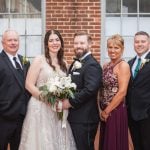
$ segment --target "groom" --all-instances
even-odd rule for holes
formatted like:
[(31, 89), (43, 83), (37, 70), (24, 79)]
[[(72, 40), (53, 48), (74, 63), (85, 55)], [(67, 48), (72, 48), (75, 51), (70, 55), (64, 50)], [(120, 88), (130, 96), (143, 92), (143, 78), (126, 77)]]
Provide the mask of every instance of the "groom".
[(97, 95), (100, 85), (101, 87), (102, 74), (102, 70), (99, 64), (93, 57), (90, 51), (92, 43), (92, 40), (90, 36), (86, 32), (80, 31), (74, 35), (74, 50), (76, 57), (75, 61), (71, 65), (69, 70), (69, 74), (71, 74), (72, 80), (77, 86), (77, 91), (74, 98), (66, 99), (63, 102), (63, 109), (71, 108), (69, 110), (69, 114), (68, 119), (70, 123), (76, 144), (78, 150), (94, 150), (94, 141), (99, 121), (99, 115), (97, 105)]

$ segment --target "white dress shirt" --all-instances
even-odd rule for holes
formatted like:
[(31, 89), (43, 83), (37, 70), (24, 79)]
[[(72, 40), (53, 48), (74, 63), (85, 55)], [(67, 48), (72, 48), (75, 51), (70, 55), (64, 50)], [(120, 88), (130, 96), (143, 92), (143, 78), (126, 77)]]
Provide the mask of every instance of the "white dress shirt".
[(16, 67), (15, 63), (13, 59), (15, 56), (16, 58), (16, 60), (20, 65), (22, 69), (22, 65), (17, 54), (14, 56), (13, 56), (10, 54), (6, 52), (5, 52), (9, 58), (15, 69)]

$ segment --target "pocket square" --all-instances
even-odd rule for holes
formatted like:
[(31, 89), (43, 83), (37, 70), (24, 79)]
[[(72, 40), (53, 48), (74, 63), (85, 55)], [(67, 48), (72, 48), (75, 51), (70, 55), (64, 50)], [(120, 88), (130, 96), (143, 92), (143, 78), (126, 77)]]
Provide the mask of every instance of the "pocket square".
[(73, 72), (73, 75), (80, 75), (80, 73), (78, 72)]

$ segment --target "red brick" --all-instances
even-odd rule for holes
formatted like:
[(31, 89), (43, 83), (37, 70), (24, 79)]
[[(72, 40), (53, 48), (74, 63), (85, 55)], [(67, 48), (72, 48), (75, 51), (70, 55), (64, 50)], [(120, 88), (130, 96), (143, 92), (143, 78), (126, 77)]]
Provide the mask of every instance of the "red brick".
[(56, 29), (60, 31), (63, 37), (65, 45), (65, 57), (68, 63), (71, 63), (74, 56), (73, 45), (73, 36), (75, 32), (80, 30), (84, 30), (91, 34), (93, 39), (93, 41), (92, 52), (95, 58), (100, 62), (100, 49), (101, 29), (101, 15), (100, 17), (101, 7), (100, 9), (101, 4), (100, 0), (46, 0), (46, 30), (52, 29)]

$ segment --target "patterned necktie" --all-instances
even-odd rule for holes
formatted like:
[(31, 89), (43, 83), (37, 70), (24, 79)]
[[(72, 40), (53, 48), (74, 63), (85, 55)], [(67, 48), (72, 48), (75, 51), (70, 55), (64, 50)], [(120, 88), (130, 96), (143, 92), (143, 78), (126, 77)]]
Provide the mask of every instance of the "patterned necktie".
[(13, 58), (16, 68), (15, 67), (16, 71), (16, 72), (18, 76), (18, 77), (23, 84), (24, 84), (25, 80), (24, 78), (23, 69), (22, 69), (20, 64), (18, 63), (16, 59), (18, 58), (14, 57)]
[(19, 63), (17, 62), (16, 57), (13, 57), (13, 59), (15, 63), (16, 69), (18, 70), (22, 70), (22, 69)]
[(138, 61), (134, 71), (134, 78), (135, 78), (140, 68), (141, 62), (141, 58), (138, 58)]

